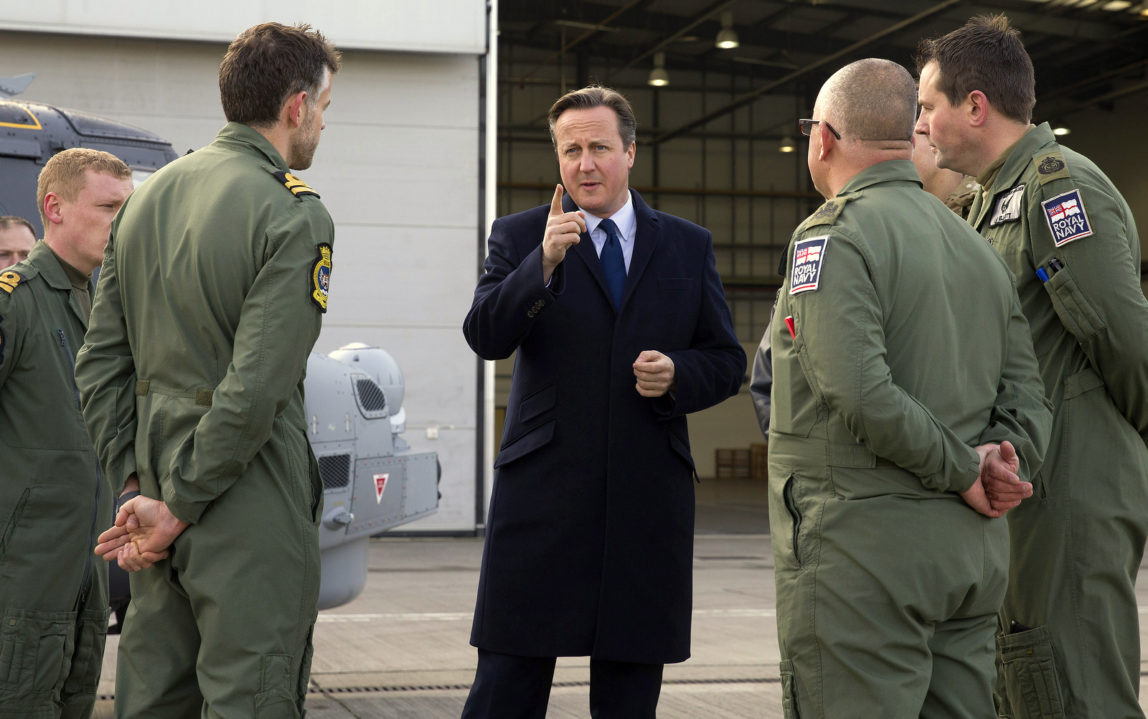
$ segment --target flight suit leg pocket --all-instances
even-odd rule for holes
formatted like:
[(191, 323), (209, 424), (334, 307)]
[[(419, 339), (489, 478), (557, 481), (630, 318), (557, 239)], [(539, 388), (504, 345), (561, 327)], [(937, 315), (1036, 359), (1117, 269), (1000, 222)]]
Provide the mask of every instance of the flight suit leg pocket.
[(51, 707), (58, 701), (68, 674), (74, 649), (75, 614), (70, 612), (51, 613), (22, 610), (13, 610), (5, 614), (0, 632), (0, 702), (9, 708), (33, 710), (43, 706)]
[(297, 688), (292, 667), (292, 656), (284, 654), (270, 654), (261, 656), (260, 691), (255, 697), (255, 709), (254, 716), (258, 719), (297, 719), (300, 715), (296, 699)]
[(297, 680), (297, 702), (300, 707), (304, 705), (309, 685), (309, 679), (313, 655), (313, 640), (314, 624), (308, 633), (301, 664)]
[(797, 706), (796, 680), (794, 674), (793, 664), (791, 660), (782, 660), (780, 663), (780, 671), (783, 715), (783, 719), (800, 719)]
[(796, 475), (775, 473), (770, 482), (769, 518), (776, 566), (778, 570), (798, 570), (802, 569), (804, 516), (797, 494)]
[(1065, 715), (1054, 654), (1046, 627), (1038, 627), (1020, 632), (998, 636), (997, 642), (1002, 664), (1002, 676), (1006, 692), (1013, 710), (1013, 719), (1063, 719)]
[(94, 704), (102, 665), (109, 614), (109, 609), (87, 609), (81, 614), (80, 625), (77, 633), (78, 641), (72, 655), (71, 665), (63, 692), (65, 704), (90, 701)]

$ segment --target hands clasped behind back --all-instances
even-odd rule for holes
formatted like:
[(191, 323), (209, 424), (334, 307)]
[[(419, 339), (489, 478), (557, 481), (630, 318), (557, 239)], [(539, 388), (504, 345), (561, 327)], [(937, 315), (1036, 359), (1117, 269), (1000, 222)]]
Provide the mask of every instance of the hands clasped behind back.
[(175, 538), (189, 525), (176, 518), (168, 509), (164, 502), (138, 495), (124, 504), (117, 514), (114, 526), (99, 535), (95, 553), (107, 561), (116, 560), (122, 569), (131, 572), (149, 568), (170, 555), (170, 547)]

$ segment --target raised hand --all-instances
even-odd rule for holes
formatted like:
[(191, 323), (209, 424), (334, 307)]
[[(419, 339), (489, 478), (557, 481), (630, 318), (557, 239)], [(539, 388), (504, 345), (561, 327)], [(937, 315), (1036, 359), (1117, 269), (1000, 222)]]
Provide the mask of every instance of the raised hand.
[(581, 233), (586, 232), (586, 223), (582, 211), (564, 212), (562, 205), (562, 200), (564, 193), (563, 185), (558, 184), (553, 198), (542, 243), (544, 282), (548, 284), (555, 269), (563, 261), (568, 250), (579, 242)]

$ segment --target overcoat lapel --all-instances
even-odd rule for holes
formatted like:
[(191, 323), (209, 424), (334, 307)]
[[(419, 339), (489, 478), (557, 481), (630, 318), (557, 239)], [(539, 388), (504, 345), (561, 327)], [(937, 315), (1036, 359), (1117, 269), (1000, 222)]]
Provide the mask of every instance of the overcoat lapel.
[[(573, 248), (574, 252), (585, 264), (608, 302), (613, 306), (613, 302), (600, 261), (591, 238), (587, 231), (580, 234), (580, 242)], [(563, 208), (567, 213), (579, 210), (570, 196), (566, 194), (563, 199)]]
[[(648, 265), (660, 237), (660, 227), (656, 215), (644, 202), (636, 191), (631, 188), (637, 227), (634, 247), (623, 293), (622, 306), (626, 304), (642, 274)], [(588, 233), (582, 233), (580, 241), (574, 249), (576, 254), (587, 266), (605, 297), (612, 302), (599, 257)], [(563, 211), (570, 212), (578, 209), (568, 194), (563, 199)]]
[(656, 215), (643, 201), (637, 191), (631, 190), (637, 225), (634, 249), (623, 295), (623, 307), (629, 298), (647, 267), (661, 237), (661, 231), (660, 224)]

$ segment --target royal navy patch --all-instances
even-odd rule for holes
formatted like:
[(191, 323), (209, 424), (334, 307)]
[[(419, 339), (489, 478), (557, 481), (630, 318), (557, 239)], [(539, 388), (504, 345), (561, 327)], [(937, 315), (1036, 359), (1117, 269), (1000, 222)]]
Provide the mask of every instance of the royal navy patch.
[(0, 274), (0, 290), (10, 295), (13, 291), (24, 278), (17, 272), (9, 270)]
[(1051, 152), (1046, 154), (1037, 156), (1033, 158), (1033, 165), (1035, 166), (1039, 180), (1042, 185), (1056, 179), (1065, 178), (1069, 177), (1069, 173), (1065, 162), (1063, 156), (1060, 152)]
[(790, 295), (808, 291), (814, 291), (818, 289), (829, 235), (819, 237), (809, 238), (797, 241), (795, 245), (790, 280)]
[(323, 314), (327, 311), (327, 306), (331, 271), (332, 267), (332, 250), (330, 244), (322, 243), (317, 246), (319, 254), (312, 266), (310, 277), (310, 293), (311, 299)]
[(1072, 241), (1094, 234), (1090, 224), (1079, 190), (1073, 190), (1042, 202), (1042, 207), (1055, 244), (1059, 247)]
[(994, 227), (1007, 222), (1012, 222), (1020, 219), (1022, 210), (1021, 205), (1026, 184), (1020, 184), (998, 195), (995, 200), (989, 226)]
[(300, 197), (310, 195), (319, 198), (319, 194), (309, 187), (306, 183), (289, 172), (280, 171), (273, 174), (295, 197)]

